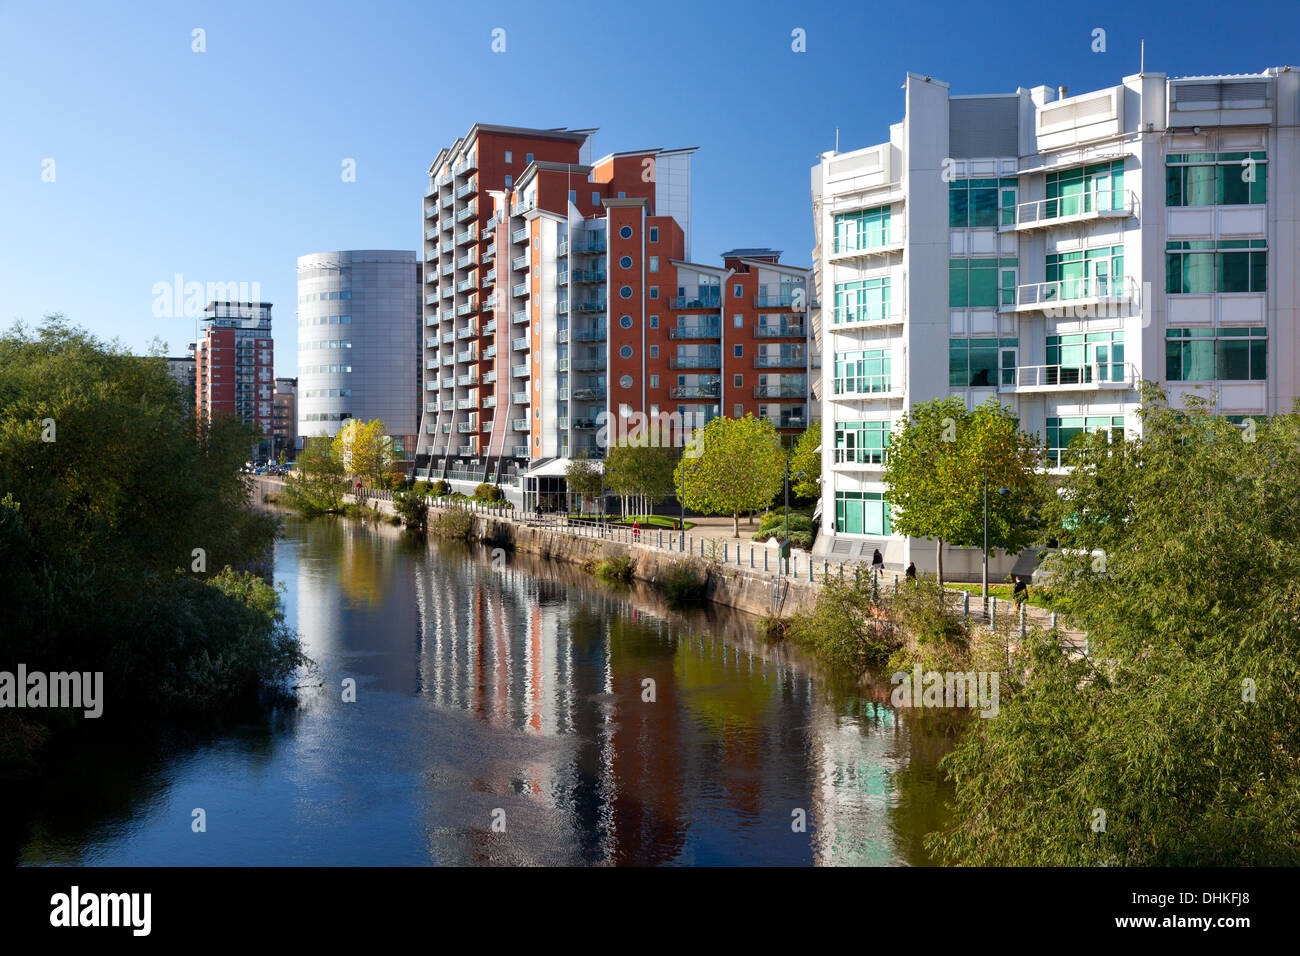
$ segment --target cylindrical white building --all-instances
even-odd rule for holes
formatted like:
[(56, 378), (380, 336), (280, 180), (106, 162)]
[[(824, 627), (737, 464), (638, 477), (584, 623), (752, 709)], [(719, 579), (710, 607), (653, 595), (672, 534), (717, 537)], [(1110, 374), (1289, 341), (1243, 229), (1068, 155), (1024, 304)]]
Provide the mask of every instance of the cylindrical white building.
[(307, 254), (298, 258), (298, 446), (320, 436), (333, 437), (347, 419), (382, 420), (394, 442), (394, 455), (399, 463), (409, 463), (415, 452), (419, 420), (421, 314), (419, 264), (415, 250), (356, 250)]

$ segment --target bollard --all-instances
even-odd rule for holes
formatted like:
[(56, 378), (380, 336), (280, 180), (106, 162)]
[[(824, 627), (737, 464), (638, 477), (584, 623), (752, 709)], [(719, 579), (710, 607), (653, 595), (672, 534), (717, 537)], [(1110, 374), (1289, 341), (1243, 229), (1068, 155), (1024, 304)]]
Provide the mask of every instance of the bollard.
[(814, 564), (812, 559), (810, 555), (808, 563), (808, 579), (810, 583), (814, 580)]
[(897, 574), (894, 575), (893, 589), (895, 596), (898, 591), (898, 586), (899, 580)]
[(729, 562), (729, 542), (724, 541), (724, 552), (723, 563), (725, 564)]
[(964, 592), (963, 605), (963, 618), (964, 622), (968, 627), (969, 623), (970, 592)]
[(754, 549), (752, 543), (749, 548), (749, 566), (751, 570), (755, 568), (754, 557)]
[(823, 581), (827, 580), (828, 574), (828, 564), (825, 558), (823, 561)]
[(990, 616), (989, 621), (991, 629), (996, 627), (996, 613), (997, 601), (996, 597), (990, 597)]
[(663, 532), (661, 528), (657, 534), (657, 547), (661, 549), (663, 548)]
[(844, 566), (842, 562), (839, 566), (839, 579), (842, 584), (844, 580)]
[(1025, 606), (1022, 602), (1019, 609), (1019, 627), (1020, 637), (1023, 639), (1026, 633), (1026, 623)]
[(763, 551), (764, 558), (763, 567), (764, 572), (768, 572), (769, 570), (768, 553), (769, 555), (768, 549), (764, 546)]
[(1050, 626), (1052, 630), (1055, 630), (1057, 626), (1057, 617), (1056, 612), (1052, 612), (1050, 618)]

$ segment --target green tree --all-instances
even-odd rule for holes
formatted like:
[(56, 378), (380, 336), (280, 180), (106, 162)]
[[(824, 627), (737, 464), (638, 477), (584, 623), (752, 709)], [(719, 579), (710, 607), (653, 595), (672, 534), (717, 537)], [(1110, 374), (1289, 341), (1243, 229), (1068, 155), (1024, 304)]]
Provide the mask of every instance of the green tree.
[(957, 783), (952, 825), (929, 839), (934, 852), (948, 862), (982, 865), (1296, 865), (1300, 862), (1300, 697), (1300, 507), (1300, 413), (1234, 426), (1194, 399), (1185, 412), (1169, 410), (1158, 387), (1146, 385), (1140, 414), (1141, 436), (1085, 435), (1072, 444), (1059, 499), (1044, 510), (1049, 526), (1064, 547), (1049, 557), (1054, 604), (1089, 635), (1091, 657), (1067, 659), (1052, 636), (1037, 643), (1020, 664), (1029, 677), (996, 719), (979, 722), (944, 764)]
[(344, 497), (349, 487), (343, 464), (331, 441), (324, 436), (319, 440), (309, 441), (304, 450), (297, 469), (285, 479), (285, 502), (298, 511), (309, 516), (340, 513), (343, 509)]
[(792, 479), (791, 493), (803, 498), (815, 498), (821, 495), (820, 477), (822, 456), (820, 448), (822, 440), (820, 420), (813, 420), (803, 434), (799, 436), (790, 453), (790, 471), (792, 476), (802, 473), (802, 478)]
[[(1036, 438), (1021, 431), (1013, 410), (991, 400), (969, 411), (959, 397), (919, 403), (913, 407), (901, 430), (891, 435), (885, 474), (893, 530), (906, 536), (936, 539), (938, 557), (937, 578), (943, 582), (942, 552), (944, 541), (960, 547), (983, 547), (985, 468), (989, 491), (989, 547), (1017, 552), (1040, 538), (1039, 510), (1044, 500), (1046, 485), (1041, 446)], [(1001, 486), (1011, 489), (1007, 496), (995, 493)]]
[(783, 485), (785, 456), (778, 433), (770, 422), (747, 415), (743, 419), (714, 418), (696, 435), (673, 472), (677, 496), (685, 507), (704, 514), (730, 514), (733, 519), (733, 534), (739, 537), (739, 514), (744, 511), (755, 511), (769, 504)]
[(566, 486), (569, 493), (578, 497), (581, 503), (580, 510), (587, 499), (599, 497), (603, 480), (601, 468), (584, 456), (572, 458), (566, 469)]
[(624, 513), (628, 512), (628, 499), (632, 499), (632, 512), (636, 514), (650, 514), (657, 503), (672, 495), (674, 490), (673, 477), (679, 454), (678, 450), (669, 446), (630, 442), (610, 447), (605, 462), (606, 484), (609, 489), (624, 498)]

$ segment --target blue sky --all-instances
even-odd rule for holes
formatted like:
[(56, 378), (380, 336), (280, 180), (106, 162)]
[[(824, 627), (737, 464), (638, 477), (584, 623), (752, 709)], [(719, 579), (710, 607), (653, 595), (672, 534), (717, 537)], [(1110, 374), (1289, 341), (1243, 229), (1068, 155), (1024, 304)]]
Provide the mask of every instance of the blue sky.
[[(1019, 86), (1066, 85), (1073, 93), (1111, 85), (1138, 69), (1139, 41), (1145, 37), (1147, 69), (1176, 75), (1247, 72), (1300, 61), (1300, 8), (1287, 2), (1229, 6), (1197, 0), (1135, 12), (1131, 3), (922, 3), (525, 3), (275, 2), (133, 2), (124, 4), (0, 1), (0, 325), (59, 311), (95, 333), (140, 351), (156, 335), (180, 355), (194, 334), (193, 318), (154, 318), (154, 284), (174, 281), (259, 283), (263, 299), (274, 303), (278, 374), (296, 374), (296, 258), (308, 252), (360, 248), (418, 248), (426, 171), (437, 150), (477, 122), (526, 126), (598, 127), (595, 153), (655, 146), (694, 146), (693, 259), (712, 263), (724, 248), (771, 245), (799, 264), (810, 259), (809, 168), (839, 131), (842, 150), (881, 142), (902, 113), (901, 84), (907, 69), (948, 81), (954, 93), (1009, 92)], [(492, 29), (506, 30), (506, 52), (491, 52)], [(1106, 53), (1090, 50), (1095, 28), (1106, 30)], [(341, 163), (356, 160), (357, 182), (343, 183)], [(192, 52), (193, 29), (205, 30), (206, 53)], [(806, 31), (806, 53), (790, 49), (795, 28)]]

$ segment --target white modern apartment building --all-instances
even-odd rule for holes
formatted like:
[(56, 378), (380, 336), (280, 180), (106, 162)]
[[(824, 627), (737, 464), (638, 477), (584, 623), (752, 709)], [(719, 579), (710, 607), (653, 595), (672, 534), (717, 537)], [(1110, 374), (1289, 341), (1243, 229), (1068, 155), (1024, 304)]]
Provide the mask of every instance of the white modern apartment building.
[(298, 353), (297, 430), (299, 444), (320, 437), (333, 437), (349, 419), (382, 420), (393, 441), (393, 455), (399, 463), (410, 462), (415, 455), (421, 371), (418, 358), (421, 339), (420, 264), (415, 250), (353, 250), (312, 253), (298, 257)]
[[(935, 568), (934, 542), (894, 535), (882, 481), (890, 434), (915, 402), (957, 395), (971, 408), (992, 397), (1016, 409), (1023, 428), (1043, 438), (1053, 467), (1072, 437), (1086, 430), (1137, 430), (1140, 381), (1160, 382), (1177, 405), (1191, 392), (1211, 397), (1221, 415), (1239, 418), (1289, 411), (1300, 390), (1297, 380), (1296, 191), (1300, 75), (1283, 66), (1259, 74), (1173, 78), (1157, 73), (1137, 73), (1111, 88), (1075, 95), (1045, 86), (1003, 94), (955, 97), (939, 79), (907, 75), (904, 120), (890, 128), (888, 142), (848, 152), (827, 152), (811, 172), (816, 244), (813, 269), (822, 310), (814, 319), (822, 355), (823, 499), (818, 554), (867, 559), (878, 546), (889, 564)], [(953, 549), (944, 556), (945, 570), (972, 575), (979, 569), (980, 551)], [(990, 563), (999, 577), (1011, 569), (1015, 557), (999, 555)]]

